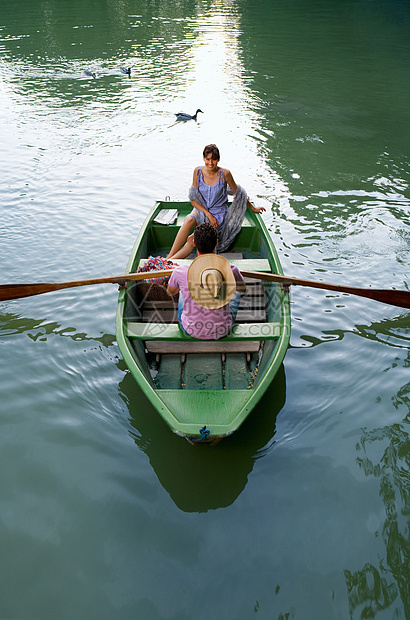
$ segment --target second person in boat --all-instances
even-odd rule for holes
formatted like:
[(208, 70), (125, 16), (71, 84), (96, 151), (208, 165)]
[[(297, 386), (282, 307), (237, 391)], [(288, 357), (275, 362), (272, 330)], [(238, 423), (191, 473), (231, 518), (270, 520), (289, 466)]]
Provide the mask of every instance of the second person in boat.
[(197, 251), (197, 258), (190, 263), (176, 267), (171, 276), (166, 290), (171, 297), (179, 292), (178, 313), (178, 322), (183, 332), (192, 337), (203, 340), (219, 339), (227, 335), (235, 322), (242, 293), (246, 292), (246, 285), (243, 277), (238, 268), (230, 263), (226, 258), (216, 255), (215, 251), (218, 242), (216, 228), (207, 223), (202, 223), (195, 228), (194, 235), (194, 246)]
[[(246, 207), (257, 213), (265, 211), (265, 207), (256, 207), (250, 202), (244, 189), (235, 183), (231, 173), (228, 169), (219, 166), (220, 156), (218, 147), (213, 143), (205, 147), (203, 153), (204, 165), (196, 167), (193, 174), (193, 181), (189, 194), (189, 198), (194, 209), (187, 217), (177, 234), (167, 258), (177, 259), (186, 258), (194, 249), (193, 239), (190, 233), (198, 224), (208, 222), (218, 230), (218, 253), (226, 250), (240, 230)], [(228, 206), (228, 186), (234, 195), (233, 203)]]

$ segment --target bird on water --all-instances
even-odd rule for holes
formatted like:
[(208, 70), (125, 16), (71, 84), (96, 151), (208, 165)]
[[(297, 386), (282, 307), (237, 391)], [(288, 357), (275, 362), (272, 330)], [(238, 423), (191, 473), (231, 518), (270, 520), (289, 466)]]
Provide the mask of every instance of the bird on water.
[(203, 113), (203, 111), (199, 109), (197, 109), (194, 115), (190, 115), (186, 113), (178, 113), (174, 115), (177, 117), (177, 120), (181, 120), (185, 121), (190, 120), (197, 120), (197, 115), (199, 112)]
[(121, 73), (126, 74), (130, 76), (131, 76), (131, 67), (125, 68), (127, 67), (121, 67), (120, 69)]
[(86, 76), (96, 78), (96, 74), (95, 73), (90, 71), (87, 68), (86, 70), (85, 68), (84, 73)]

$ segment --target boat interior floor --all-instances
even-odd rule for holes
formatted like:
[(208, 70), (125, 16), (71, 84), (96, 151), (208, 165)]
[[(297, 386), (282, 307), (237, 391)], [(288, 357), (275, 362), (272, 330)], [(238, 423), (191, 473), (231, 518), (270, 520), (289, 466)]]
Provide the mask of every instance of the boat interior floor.
[(170, 353), (158, 355), (151, 359), (149, 366), (151, 376), (157, 389), (216, 390), (236, 390), (250, 389), (256, 377), (258, 362), (257, 353), (213, 353), (202, 354), (197, 352), (179, 355)]

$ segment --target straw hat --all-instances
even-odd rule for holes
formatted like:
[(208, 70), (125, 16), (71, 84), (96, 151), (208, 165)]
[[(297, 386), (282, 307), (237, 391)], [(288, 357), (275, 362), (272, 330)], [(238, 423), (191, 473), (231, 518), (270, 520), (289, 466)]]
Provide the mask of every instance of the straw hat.
[(194, 259), (189, 268), (187, 274), (189, 291), (194, 302), (200, 306), (207, 309), (216, 309), (228, 304), (230, 300), (234, 297), (236, 290), (236, 281), (231, 268), (229, 261), (220, 255), (212, 254), (203, 254)]

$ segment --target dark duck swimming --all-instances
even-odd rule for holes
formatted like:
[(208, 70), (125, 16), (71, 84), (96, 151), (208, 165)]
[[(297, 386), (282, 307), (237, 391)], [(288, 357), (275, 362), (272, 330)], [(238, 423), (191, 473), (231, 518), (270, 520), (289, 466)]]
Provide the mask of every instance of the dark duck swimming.
[(174, 115), (177, 117), (177, 120), (185, 121), (192, 120), (197, 120), (197, 114), (200, 113), (198, 112), (203, 113), (203, 111), (199, 109), (197, 109), (194, 115), (190, 115), (186, 113), (181, 112)]

